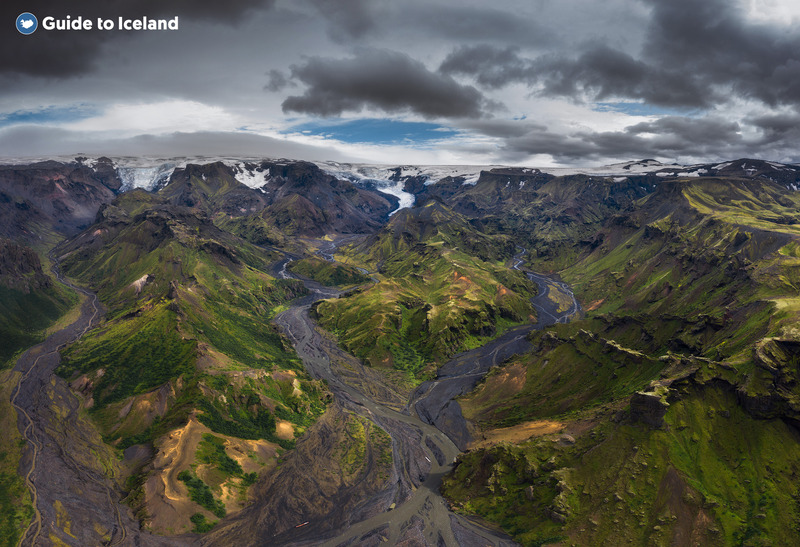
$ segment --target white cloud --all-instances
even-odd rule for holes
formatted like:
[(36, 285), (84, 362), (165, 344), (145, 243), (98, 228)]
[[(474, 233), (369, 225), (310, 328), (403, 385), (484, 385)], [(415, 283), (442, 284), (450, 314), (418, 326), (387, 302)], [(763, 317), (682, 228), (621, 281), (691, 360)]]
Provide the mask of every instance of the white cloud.
[(222, 107), (206, 105), (196, 101), (176, 100), (160, 102), (149, 103), (115, 104), (106, 108), (102, 115), (62, 125), (64, 129), (73, 131), (96, 132), (112, 132), (117, 136), (126, 136), (144, 133), (153, 134), (173, 133), (176, 129), (184, 132), (203, 131), (231, 131), (242, 122)]
[(795, 0), (745, 0), (746, 4), (746, 12), (749, 20), (766, 24), (776, 24), (786, 26), (791, 26), (800, 22), (800, 3)]
[[(381, 144), (349, 143), (323, 136), (306, 134), (301, 132), (285, 134), (270, 130), (261, 130), (254, 132), (259, 135), (305, 146), (324, 147), (335, 150), (343, 156), (358, 162), (386, 164), (445, 164), (469, 165), (474, 164), (488, 164), (493, 156), (486, 153), (485, 139), (466, 135), (449, 138), (433, 142), (429, 141), (423, 146), (394, 144), (390, 145)], [(475, 148), (480, 148), (480, 152), (476, 154)]]

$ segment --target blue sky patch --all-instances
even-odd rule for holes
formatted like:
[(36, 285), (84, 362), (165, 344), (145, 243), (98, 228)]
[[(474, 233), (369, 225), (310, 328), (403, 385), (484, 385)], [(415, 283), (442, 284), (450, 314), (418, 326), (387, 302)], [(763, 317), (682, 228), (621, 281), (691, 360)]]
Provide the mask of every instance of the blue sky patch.
[(450, 138), (456, 136), (457, 132), (439, 124), (423, 122), (409, 122), (386, 119), (358, 119), (339, 122), (322, 121), (306, 122), (291, 127), (283, 133), (300, 133), (326, 137), (349, 143), (394, 144), (418, 144)]
[(618, 112), (633, 116), (678, 116), (691, 117), (699, 115), (700, 111), (699, 109), (674, 108), (657, 106), (645, 103), (633, 102), (599, 102), (594, 105), (593, 110), (603, 112)]
[(7, 113), (0, 113), (0, 127), (5, 127), (14, 125), (37, 124), (67, 123), (93, 117), (98, 115), (99, 111), (95, 108), (85, 105), (72, 105), (74, 106), (63, 107), (51, 106), (33, 110), (19, 110)]

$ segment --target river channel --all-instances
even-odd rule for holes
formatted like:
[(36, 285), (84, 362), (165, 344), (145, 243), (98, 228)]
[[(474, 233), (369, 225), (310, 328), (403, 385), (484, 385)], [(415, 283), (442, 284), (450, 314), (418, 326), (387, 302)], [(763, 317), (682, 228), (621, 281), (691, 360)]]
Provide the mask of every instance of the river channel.
[[(514, 328), (484, 346), (457, 355), (440, 368), (435, 379), (420, 385), (402, 407), (398, 408), (390, 388), (370, 389), (370, 394), (340, 375), (344, 371), (354, 371), (380, 384), (379, 375), (342, 350), (330, 337), (324, 336), (310, 314), (311, 305), (319, 300), (338, 297), (340, 292), (303, 279), (310, 294), (279, 315), (275, 321), (287, 335), (312, 376), (326, 380), (338, 404), (370, 420), (388, 432), (392, 439), (395, 473), (382, 495), (376, 495), (363, 503), (372, 506), (370, 518), (351, 523), (341, 515), (336, 516), (344, 526), (321, 535), (313, 529), (316, 522), (280, 536), (286, 544), (336, 546), (370, 544), (377, 535), (386, 546), (423, 540), (427, 545), (452, 547), (475, 545), (509, 546), (514, 544), (509, 538), (449, 510), (438, 490), (443, 476), (451, 470), (456, 458), (471, 440), (460, 408), (455, 398), (470, 391), (490, 369), (512, 356), (531, 349), (526, 336), (532, 331), (580, 315), (580, 306), (567, 285), (543, 275), (524, 272), (538, 287), (538, 294), (531, 301), (537, 312), (539, 322)], [(520, 270), (523, 263), (524, 250), (514, 257), (513, 268)], [(285, 267), (290, 258), (277, 264), (276, 270), (289, 277)], [(327, 246), (323, 257), (331, 261), (335, 251)], [(336, 364), (347, 363), (347, 368)]]
[[(362, 499), (355, 488), (335, 492), (326, 500), (333, 509), (309, 517), (289, 507), (279, 508), (286, 514), (280, 516), (268, 504), (270, 491), (252, 506), (224, 521), (208, 536), (157, 537), (141, 531), (129, 507), (122, 503), (118, 487), (109, 475), (114, 470), (102, 460), (113, 455), (79, 409), (79, 402), (65, 382), (53, 374), (59, 360), (59, 350), (97, 325), (104, 312), (95, 295), (65, 280), (55, 265), (53, 271), (59, 281), (86, 296), (77, 320), (22, 355), (14, 367), (22, 376), (10, 399), (18, 413), (18, 426), (29, 447), (21, 467), (34, 504), (34, 519), (22, 537), (21, 545), (52, 544), (62, 531), (65, 514), (72, 521), (70, 543), (91, 544), (98, 525), (104, 529), (105, 545), (229, 545), (234, 544), (342, 546), (351, 545), (509, 546), (514, 545), (508, 536), (450, 511), (438, 491), (442, 480), (471, 439), (456, 398), (472, 389), (490, 368), (531, 347), (526, 336), (531, 330), (566, 321), (581, 311), (568, 286), (543, 275), (524, 272), (540, 289), (532, 302), (538, 313), (538, 323), (512, 328), (485, 346), (457, 355), (440, 368), (436, 378), (419, 386), (409, 399), (395, 391), (383, 376), (340, 348), (333, 338), (319, 328), (309, 312), (316, 301), (340, 296), (340, 291), (303, 279), (309, 292), (274, 319), (289, 339), (311, 375), (327, 382), (339, 413), (355, 413), (385, 430), (392, 439), (393, 473), (383, 488)], [(283, 496), (292, 488), (285, 483), (313, 468), (302, 460), (315, 455), (303, 454), (301, 438), (295, 451), (290, 452), (285, 474), (276, 476)], [(275, 264), (274, 273), (277, 277), (295, 277), (285, 269), (289, 256)], [(513, 269), (521, 269), (524, 251), (514, 257)], [(336, 247), (326, 246), (322, 256), (332, 260)], [(277, 521), (282, 524), (281, 532), (271, 535)], [(285, 525), (289, 519), (296, 519), (299, 526)]]

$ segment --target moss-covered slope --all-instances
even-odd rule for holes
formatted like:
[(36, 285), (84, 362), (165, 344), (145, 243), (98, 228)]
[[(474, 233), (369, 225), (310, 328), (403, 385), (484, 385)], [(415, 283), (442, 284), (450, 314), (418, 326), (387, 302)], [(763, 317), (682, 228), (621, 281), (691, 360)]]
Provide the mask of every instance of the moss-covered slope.
[(575, 263), (561, 272), (585, 303), (587, 319), (531, 335), (534, 348), (493, 371), (475, 391), (460, 400), (465, 415), (474, 425), (476, 442), (445, 482), (445, 493), (459, 510), (499, 523), (525, 545), (561, 542), (583, 544), (663, 544), (756, 545), (793, 543), (800, 511), (792, 479), (800, 469), (800, 439), (797, 432), (800, 403), (795, 371), (800, 351), (797, 298), (798, 274), (794, 227), (798, 196), (773, 182), (744, 179), (685, 179), (665, 183), (624, 213), (604, 220), (591, 246), (584, 246)]
[[(70, 380), (73, 388), (85, 396), (85, 404), (109, 443), (120, 448), (144, 444), (157, 455), (165, 451), (176, 436), (189, 439), (211, 432), (229, 437), (246, 454), (271, 453), (274, 460), (276, 447), (291, 448), (296, 437), (323, 413), (329, 397), (323, 385), (309, 378), (291, 346), (270, 322), (279, 307), (306, 291), (300, 282), (274, 279), (268, 273), (273, 256), (216, 227), (207, 216), (198, 210), (166, 204), (160, 197), (141, 193), (141, 201), (132, 194), (104, 209), (97, 224), (60, 248), (64, 272), (95, 290), (109, 310), (103, 323), (65, 351), (58, 373)], [(132, 478), (133, 502), (143, 519), (158, 512), (158, 497), (145, 497), (145, 483), (163, 475), (172, 481), (177, 473), (167, 472), (157, 457)], [(192, 445), (188, 440), (177, 451), (186, 466), (191, 461)], [(188, 497), (172, 508), (189, 524)], [(172, 485), (190, 496), (191, 487)], [(225, 481), (211, 482), (219, 492)], [(245, 478), (236, 474), (236, 485)]]
[(316, 308), (322, 325), (338, 335), (344, 347), (373, 366), (392, 367), (418, 373), (461, 350), (476, 346), (490, 339), (509, 326), (535, 319), (530, 299), (535, 293), (535, 286), (519, 272), (508, 269), (504, 263), (513, 253), (514, 247), (508, 238), (487, 236), (476, 230), (461, 216), (433, 200), (423, 207), (401, 211), (377, 234), (358, 247), (345, 251), (347, 258), (378, 269), (380, 282), (361, 291), (356, 291), (344, 298), (324, 302)]
[(0, 369), (12, 364), (12, 357), (18, 352), (35, 344), (43, 339), (45, 329), (55, 321), (77, 302), (77, 296), (56, 282), (43, 271), (40, 259), (32, 249), (18, 245), (9, 240), (0, 238)]

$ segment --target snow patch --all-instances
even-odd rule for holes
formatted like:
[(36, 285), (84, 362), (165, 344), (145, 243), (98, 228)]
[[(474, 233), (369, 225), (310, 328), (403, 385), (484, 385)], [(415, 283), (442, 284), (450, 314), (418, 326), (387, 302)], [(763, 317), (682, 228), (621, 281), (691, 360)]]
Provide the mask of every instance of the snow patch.
[(270, 176), (270, 168), (262, 169), (258, 166), (254, 164), (250, 164), (242, 162), (228, 164), (234, 172), (234, 176), (236, 180), (251, 188), (261, 188), (269, 182)]
[[(449, 177), (455, 179), (461, 178), (464, 185), (476, 185), (482, 172), (503, 166), (496, 165), (474, 166), (448, 165), (444, 166), (426, 165), (411, 166), (407, 165), (400, 165), (396, 166), (372, 164), (356, 164), (333, 162), (315, 162), (323, 171), (337, 178), (348, 180), (358, 185), (372, 184), (379, 191), (394, 195), (400, 199), (399, 206), (392, 214), (403, 208), (414, 206), (415, 199), (414, 195), (403, 190), (407, 177), (419, 177), (424, 179), (423, 185), (431, 185)], [(527, 169), (526, 172), (535, 173), (537, 169)]]
[(772, 168), (776, 170), (789, 171), (794, 171), (798, 170), (796, 168), (786, 164), (774, 162), (767, 162)]
[(627, 162), (595, 167), (544, 168), (540, 168), (541, 171), (555, 176), (582, 175), (605, 177), (644, 174), (648, 174), (663, 169), (685, 170), (688, 166), (675, 164), (663, 164), (654, 160), (646, 160), (648, 161)]
[(464, 185), (475, 185), (480, 177), (481, 171), (490, 169), (501, 166), (439, 166), (423, 165), (419, 166), (405, 166), (400, 169), (400, 177), (413, 176), (426, 177), (425, 185), (429, 185), (434, 184), (446, 178), (464, 178)]

